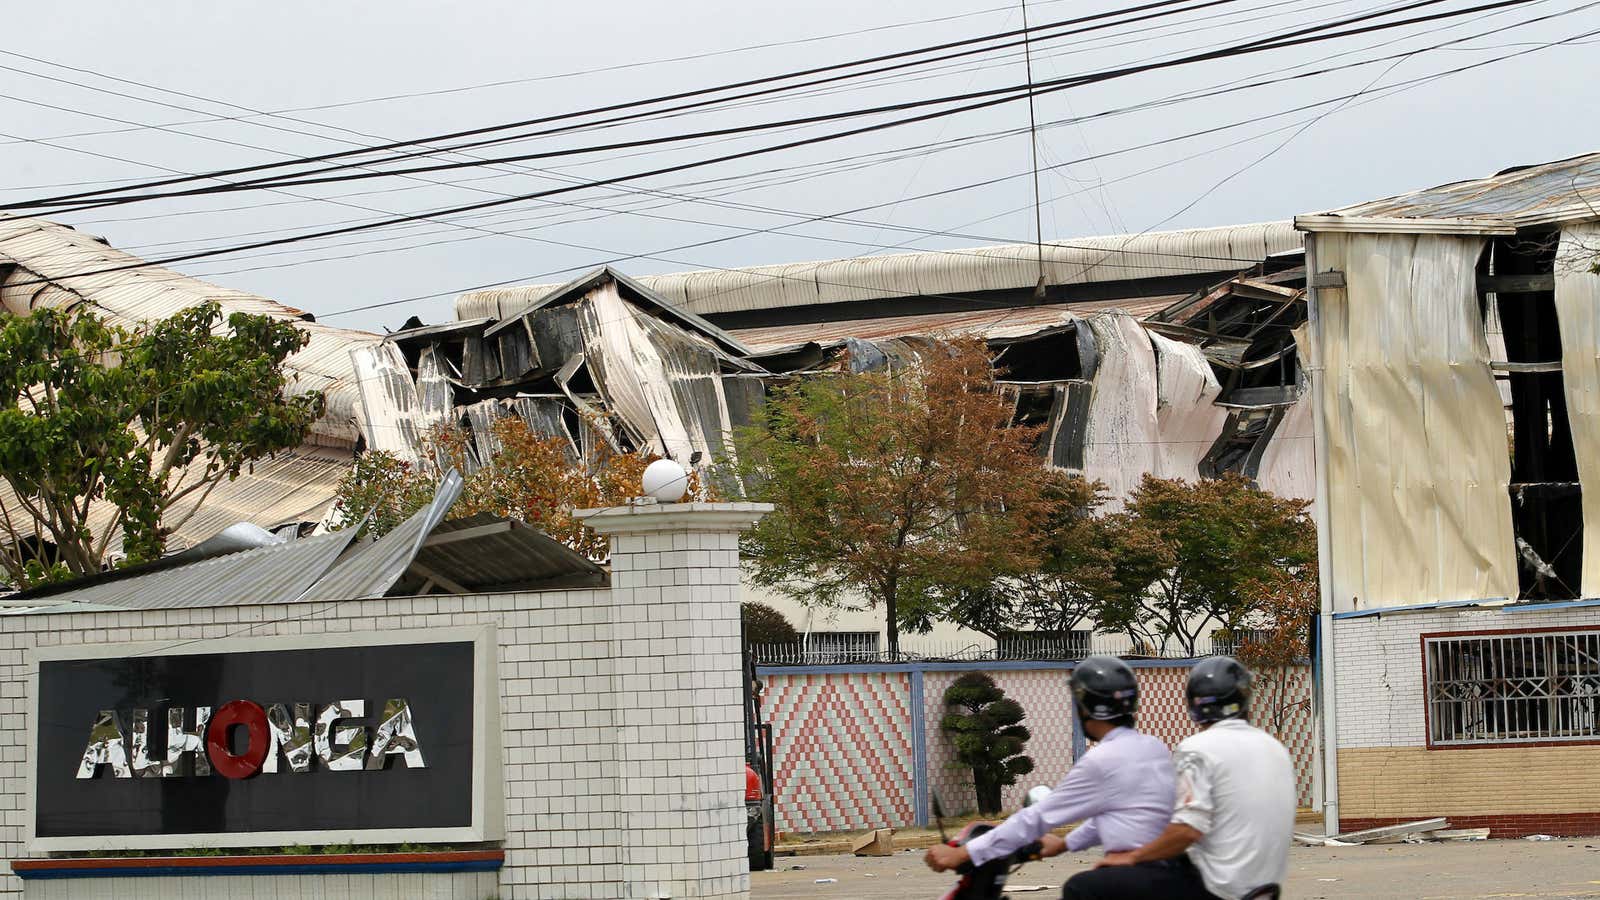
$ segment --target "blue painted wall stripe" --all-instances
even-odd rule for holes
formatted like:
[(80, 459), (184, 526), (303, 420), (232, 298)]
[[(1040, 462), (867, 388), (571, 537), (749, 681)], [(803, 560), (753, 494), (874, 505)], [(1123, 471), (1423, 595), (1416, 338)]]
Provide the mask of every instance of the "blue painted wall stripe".
[(248, 864), (200, 867), (179, 865), (118, 868), (58, 868), (13, 872), (24, 880), (78, 879), (115, 877), (192, 876), (240, 876), (423, 873), (485, 872), (500, 870), (502, 863), (498, 860), (471, 860), (450, 862), (379, 863), (283, 865), (256, 865)]
[(924, 671), (912, 670), (910, 674), (910, 693), (913, 759), (913, 792), (915, 824), (919, 827), (925, 827), (930, 823), (927, 735), (924, 695)]
[[(1000, 671), (1069, 671), (1077, 666), (1078, 660), (1062, 661), (932, 661), (908, 663), (870, 663), (814, 665), (758, 665), (757, 672), (761, 676), (778, 675), (851, 674), (931, 672)], [(1197, 659), (1125, 659), (1130, 668), (1140, 669), (1190, 668)]]

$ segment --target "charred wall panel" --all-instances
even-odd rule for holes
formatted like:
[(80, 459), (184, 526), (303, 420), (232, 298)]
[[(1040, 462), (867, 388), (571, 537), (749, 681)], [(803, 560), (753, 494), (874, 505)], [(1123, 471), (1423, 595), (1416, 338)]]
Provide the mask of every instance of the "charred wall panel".
[[(1507, 371), (1511, 404), (1509, 412), (1513, 523), (1518, 542), (1520, 592), (1524, 598), (1565, 599), (1578, 597), (1582, 570), (1582, 500), (1562, 371)], [(1499, 292), (1493, 295), (1503, 332), (1508, 363), (1517, 364), (1559, 363), (1562, 357), (1560, 324), (1553, 290)], [(1553, 273), (1556, 246), (1554, 234), (1524, 234), (1496, 239), (1491, 250), (1493, 276), (1547, 275)]]

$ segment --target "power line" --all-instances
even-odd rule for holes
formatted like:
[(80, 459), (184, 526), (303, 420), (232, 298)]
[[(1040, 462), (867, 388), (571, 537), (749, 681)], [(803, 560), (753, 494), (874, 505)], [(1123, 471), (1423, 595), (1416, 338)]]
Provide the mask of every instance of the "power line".
[[(722, 138), (793, 126), (818, 124), (975, 100), (974, 104), (887, 124), (891, 126), (953, 115), (1034, 96), (1178, 66), (1302, 45), (1525, 4), (1535, 0), (1500, 0), (1468, 8), (1323, 34), (1327, 29), (1387, 17), (1397, 12), (1434, 5), (1448, 0), (1416, 0), (1403, 6), (1309, 26), (1278, 36), (1176, 58), (1057, 79), (1034, 86), (1021, 84), (845, 111), (761, 123), (517, 155), (361, 173), (307, 177), (358, 165), (346, 164), (278, 177), (267, 177), (193, 189), (111, 197), (95, 201), (49, 200), (3, 205), (0, 210), (63, 206), (83, 210), (113, 204), (258, 189), (263, 185), (299, 186), (467, 168), (485, 164), (519, 162), (639, 147), (653, 147), (701, 138)], [(817, 142), (837, 139), (825, 135)], [(1208, 0), (1209, 4), (1232, 0)]]
[[(156, 265), (339, 235), (372, 228), (450, 215), (567, 193), (576, 190), (636, 180), (843, 138), (988, 107), (1016, 100), (1018, 96), (999, 96), (958, 107), (864, 126), (836, 133), (726, 154), (709, 159), (671, 165), (647, 171), (427, 212), (398, 216), (380, 222), (326, 230), (304, 235), (257, 242), (236, 247), (191, 252), (150, 263)], [(1061, 90), (1091, 82), (1141, 71), (1313, 43), (1483, 11), (1524, 4), (1531, 0), (1501, 0), (1471, 8), (1325, 34), (1314, 34), (1326, 26), (1312, 26), (1293, 33), (1300, 37), (1255, 42), (1168, 61), (1129, 67), (1095, 75), (1062, 79), (1046, 90)], [(931, 101), (918, 101), (898, 107), (925, 105), (930, 102), (949, 102), (942, 97)], [(312, 183), (307, 180), (276, 182), (280, 184)], [(344, 175), (339, 180), (350, 180), (366, 176)], [(1435, 3), (1441, 0), (1422, 0), (1418, 5)], [(995, 92), (978, 92), (984, 96)]]
[[(634, 258), (660, 258), (648, 253), (642, 253), (615, 259), (607, 260), (602, 263), (591, 263), (530, 275), (526, 275), (439, 292), (362, 305), (339, 310), (322, 315), (326, 318), (400, 305), (447, 296), (498, 287), (517, 282), (531, 282), (573, 271), (591, 268), (601, 264), (612, 264)], [(1433, 74), (1412, 79), (1385, 87), (1381, 90), (1390, 94), (1405, 91), (1450, 76), (1528, 54), (1564, 45), (1589, 43), (1586, 39), (1600, 34), (1600, 29), (1578, 34), (1562, 40), (1532, 45), (1527, 49)], [(1026, 176), (1027, 172), (1023, 172), (935, 191), (922, 196), (929, 197), (988, 186), (998, 182)], [(1169, 143), (1221, 130), (1283, 114), (1279, 113), (1253, 118), (1243, 123), (1221, 126), (1193, 134), (1165, 140), (1159, 143)], [(1287, 112), (1300, 111), (1339, 102), (1366, 93), (1366, 88), (1353, 94), (1334, 98), (1305, 106)], [(863, 207), (855, 210), (846, 211), (837, 215), (847, 215), (873, 207)], [(1184, 162), (1202, 154), (1195, 154), (1167, 165)], [(831, 216), (820, 216), (808, 221), (815, 221), (831, 218)], [(679, 247), (660, 252), (673, 252), (689, 247)], [(1469, 40), (1483, 35), (1476, 35), (1462, 40)], [(723, 269), (727, 271), (750, 271), (735, 269)], [(750, 274), (769, 275), (765, 273), (750, 272)], [(1104, 248), (1083, 248), (1100, 251)], [(1596, 5), (1592, 3), (1580, 8), (1586, 8)], [(1105, 251), (1107, 256), (1116, 251)], [(778, 275), (770, 275), (775, 278), (784, 276)], [(719, 267), (703, 267), (706, 268), (719, 269)], [(1071, 247), (1070, 243), (1061, 245)], [(952, 252), (950, 251), (931, 251), (935, 252)], [(1256, 137), (1264, 137), (1265, 133)], [(718, 241), (701, 243), (713, 243)], [(732, 238), (719, 239), (727, 240)]]
[[(169, 179), (148, 183), (143, 187), (152, 188), (204, 178), (217, 178), (344, 158), (361, 154), (397, 149), (424, 143), (434, 144), (469, 137), (685, 99), (749, 87), (772, 84), (797, 78), (934, 53), (944, 50), (1014, 37), (1021, 32), (1013, 30), (870, 57), (863, 59), (740, 81), (718, 86), (679, 92), (513, 122), (387, 143), (371, 147), (306, 157), (296, 160), (219, 170), (178, 179)], [(1063, 20), (1037, 27), (1046, 30), (1151, 9), (1171, 7), (1196, 0), (1155, 0), (1129, 9)], [(94, 191), (45, 199), (54, 202), (96, 196), (106, 192)], [(1229, 2), (1234, 0), (1203, 0), (1197, 8)]]

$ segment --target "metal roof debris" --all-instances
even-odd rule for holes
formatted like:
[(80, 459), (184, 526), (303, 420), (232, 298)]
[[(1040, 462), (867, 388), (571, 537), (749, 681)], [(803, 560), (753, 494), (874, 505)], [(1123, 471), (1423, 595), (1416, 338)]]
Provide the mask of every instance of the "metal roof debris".
[(357, 528), (292, 539), (186, 562), (175, 558), (13, 594), (0, 601), (0, 615), (131, 609), (165, 609), (363, 599), (372, 597), (602, 586), (606, 571), (553, 539), (514, 520), (482, 515), (445, 523), (443, 519), (460, 495), (461, 477), (453, 471), (445, 476), (432, 502), (381, 538), (356, 541)]
[(1296, 217), (1296, 225), (1311, 232), (1340, 227), (1340, 220), (1366, 220), (1367, 227), (1381, 227), (1385, 219), (1399, 219), (1393, 230), (1416, 230), (1419, 222), (1458, 223), (1466, 230), (1502, 229), (1600, 219), (1600, 153), (1592, 153), (1554, 162), (1508, 169), (1489, 177), (1452, 183), (1340, 208), (1320, 215)]

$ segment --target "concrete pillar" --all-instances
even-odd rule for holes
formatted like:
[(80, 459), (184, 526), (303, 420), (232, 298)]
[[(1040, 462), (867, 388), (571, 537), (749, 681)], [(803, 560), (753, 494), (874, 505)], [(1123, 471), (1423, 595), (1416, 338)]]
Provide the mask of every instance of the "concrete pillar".
[(619, 859), (626, 898), (722, 898), (748, 900), (749, 882), (743, 800), (744, 775), (743, 704), (741, 693), (739, 535), (773, 507), (754, 503), (681, 503), (631, 506), (577, 512), (592, 529), (609, 537), (612, 569), (611, 612), (615, 709)]

